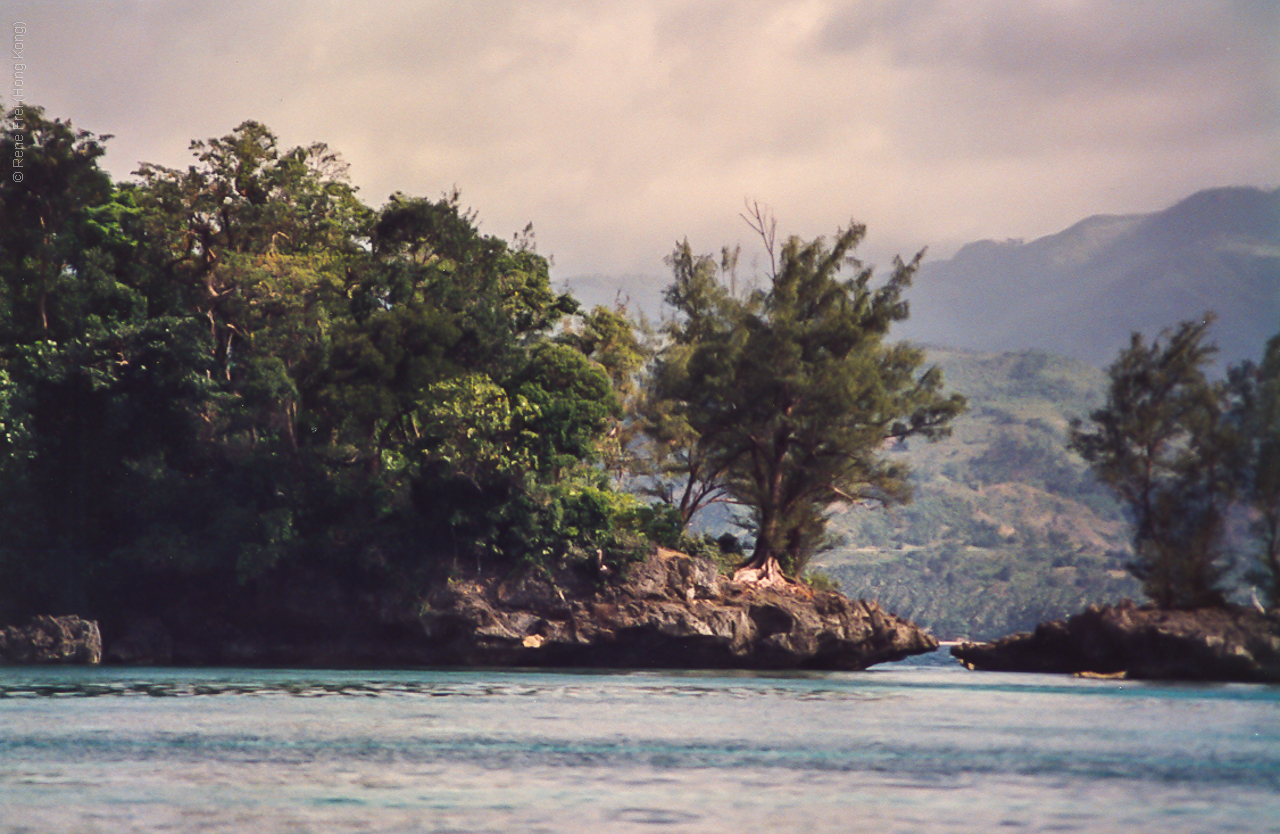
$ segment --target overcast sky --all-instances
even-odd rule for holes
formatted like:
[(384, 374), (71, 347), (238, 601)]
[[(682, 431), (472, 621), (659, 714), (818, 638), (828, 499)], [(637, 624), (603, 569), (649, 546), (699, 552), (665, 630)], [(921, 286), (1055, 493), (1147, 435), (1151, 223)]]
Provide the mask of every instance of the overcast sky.
[(926, 246), (940, 258), (968, 240), (1049, 235), (1088, 215), (1158, 210), (1201, 188), (1237, 184), (1280, 186), (1280, 5), (1273, 0), (704, 0), (550, 0), (546, 2), (294, 0), (0, 0), (10, 19), (25, 22), (28, 100), (93, 132), (114, 134), (105, 164), (120, 179), (142, 161), (185, 167), (190, 140), (224, 135), (247, 118), (267, 123), (287, 147), (321, 140), (342, 153), (365, 202), (380, 207), (394, 190), (432, 198), (456, 185), (488, 233), (509, 237), (532, 220), (541, 252), (554, 256), (557, 279), (591, 272), (665, 274), (661, 259), (682, 236), (703, 252), (751, 237), (738, 215), (747, 197), (772, 206), (784, 234), (823, 235), (855, 218), (870, 228), (864, 254), (878, 264)]

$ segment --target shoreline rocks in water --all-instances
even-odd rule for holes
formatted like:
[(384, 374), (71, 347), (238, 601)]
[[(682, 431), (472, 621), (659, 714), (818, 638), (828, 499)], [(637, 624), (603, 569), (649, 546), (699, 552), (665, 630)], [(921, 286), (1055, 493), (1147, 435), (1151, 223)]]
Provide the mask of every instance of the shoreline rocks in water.
[(26, 627), (12, 626), (0, 628), (0, 664), (98, 664), (102, 657), (102, 641), (97, 622), (84, 620), (76, 616), (45, 616), (35, 616)]
[(966, 643), (952, 648), (950, 653), (972, 670), (1062, 673), (1147, 679), (1252, 682), (1280, 682), (1280, 612), (1265, 613), (1245, 608), (1204, 609), (1191, 611), (1164, 610), (1123, 603), (1116, 606), (1093, 606), (1067, 619), (1040, 624), (1033, 633), (1018, 634), (987, 643)]
[(320, 574), (282, 576), (278, 592), (261, 595), (269, 603), (256, 613), (215, 615), (195, 604), (123, 623), (108, 636), (107, 662), (147, 665), (163, 664), (351, 668), (463, 667), (789, 669), (855, 670), (936, 650), (938, 641), (915, 625), (881, 609), (878, 605), (790, 583), (766, 587), (733, 581), (721, 575), (712, 561), (661, 549), (628, 568), (623, 578), (607, 581), (587, 565), (501, 576), (491, 574), (438, 580), (417, 596), (407, 592), (374, 594), (343, 586)]
[(423, 608), (423, 625), (454, 664), (467, 665), (652, 668), (807, 669), (855, 670), (936, 650), (937, 641), (917, 626), (881, 609), (876, 602), (852, 601), (837, 593), (817, 591), (798, 585), (760, 587), (723, 578), (713, 562), (661, 549), (631, 569), (625, 582), (589, 593), (567, 593), (546, 578), (531, 574), (513, 582), (463, 581), (439, 588)]

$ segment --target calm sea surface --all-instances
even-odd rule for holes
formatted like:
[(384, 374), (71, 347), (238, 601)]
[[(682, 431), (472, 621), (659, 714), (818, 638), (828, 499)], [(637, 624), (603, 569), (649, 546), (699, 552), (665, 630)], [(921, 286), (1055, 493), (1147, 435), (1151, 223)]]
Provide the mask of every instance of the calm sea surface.
[(1107, 832), (1280, 832), (1280, 686), (1174, 685), (967, 672), (937, 656), (851, 673), (791, 675), (446, 671), (346, 672), (87, 668), (59, 669), (0, 668), (0, 834), (70, 832), (712, 832), (911, 832), (1074, 831)]

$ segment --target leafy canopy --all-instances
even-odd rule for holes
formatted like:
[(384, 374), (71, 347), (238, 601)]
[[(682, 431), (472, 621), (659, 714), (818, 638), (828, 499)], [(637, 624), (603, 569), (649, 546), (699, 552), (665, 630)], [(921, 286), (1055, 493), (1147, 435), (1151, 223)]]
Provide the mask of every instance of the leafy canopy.
[[(0, 549), (0, 622), (50, 610), (74, 610), (105, 622), (199, 598), (225, 608), (252, 609), (265, 587), (317, 573), (341, 576), (352, 587), (411, 589), (425, 576), (483, 560), (505, 563), (617, 559), (636, 548), (637, 502), (608, 488), (595, 462), (620, 411), (616, 389), (633, 366), (625, 320), (599, 314), (562, 328), (579, 305), (551, 288), (548, 261), (535, 251), (530, 229), (510, 241), (482, 234), (455, 192), (434, 200), (397, 194), (379, 211), (360, 203), (339, 156), (322, 144), (285, 149), (266, 126), (248, 120), (223, 137), (192, 142), (193, 164), (183, 170), (143, 163), (134, 181), (117, 184), (97, 166), (106, 140), (30, 108), (7, 113), (0, 147), (24, 147), (27, 182), (0, 182)], [(559, 338), (572, 329), (592, 340)]]
[(740, 295), (732, 287), (733, 253), (726, 251), (718, 264), (709, 256), (695, 256), (686, 241), (668, 259), (674, 279), (665, 296), (677, 315), (667, 328), (668, 345), (659, 358), (649, 387), (648, 436), (684, 483), (667, 494), (678, 497), (684, 519), (721, 495), (750, 509), (756, 549), (744, 567), (767, 574), (781, 570), (797, 575), (824, 543), (827, 508), (834, 503), (887, 504), (910, 498), (904, 469), (885, 454), (886, 445), (913, 436), (940, 438), (964, 405), (962, 396), (942, 394), (942, 376), (936, 368), (921, 370), (924, 353), (912, 347), (884, 341), (892, 324), (909, 315), (903, 296), (920, 261), (895, 260), (892, 274), (882, 285), (872, 286), (873, 272), (853, 255), (866, 229), (853, 224), (829, 241), (791, 238), (770, 259), (776, 266), (767, 287)]
[(1109, 486), (1127, 507), (1133, 519), (1135, 560), (1130, 567), (1152, 600), (1161, 606), (1191, 608), (1223, 604), (1222, 580), (1226, 570), (1222, 546), (1226, 509), (1235, 495), (1234, 460), (1236, 437), (1224, 420), (1224, 386), (1209, 379), (1205, 370), (1216, 349), (1205, 339), (1212, 317), (1185, 323), (1148, 343), (1137, 333), (1108, 370), (1110, 380), (1106, 403), (1085, 421), (1072, 421), (1070, 446), (1084, 457), (1100, 480)]

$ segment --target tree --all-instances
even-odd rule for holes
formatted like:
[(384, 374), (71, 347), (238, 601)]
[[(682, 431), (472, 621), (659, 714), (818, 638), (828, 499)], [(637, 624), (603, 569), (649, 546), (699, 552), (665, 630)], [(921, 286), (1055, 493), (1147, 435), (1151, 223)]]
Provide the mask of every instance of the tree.
[(1232, 401), (1230, 419), (1239, 432), (1242, 442), (1240, 490), (1244, 503), (1253, 516), (1252, 528), (1258, 548), (1255, 568), (1246, 575), (1261, 586), (1272, 609), (1280, 606), (1280, 333), (1268, 342), (1265, 354), (1259, 366), (1249, 362), (1231, 370), (1229, 377)]
[(510, 241), (483, 234), (454, 193), (433, 201), (396, 195), (376, 213), (358, 202), (337, 156), (320, 143), (286, 150), (262, 124), (247, 121), (222, 138), (192, 142), (196, 163), (184, 170), (142, 164), (135, 181), (116, 185), (98, 166), (105, 140), (29, 108), (8, 114), (0, 140), (5, 157), (22, 158), (26, 183), (7, 178), (0, 190), (0, 622), (48, 610), (73, 610), (117, 628), (138, 614), (205, 606), (222, 621), (263, 614), (264, 589), (324, 573), (365, 588), (407, 588), (472, 556), (479, 563), (589, 559), (595, 566), (638, 552), (642, 520), (635, 498), (610, 489), (598, 460), (641, 359), (628, 322), (612, 312), (594, 311), (574, 330), (562, 326), (578, 302), (551, 289), (548, 260), (536, 253), (530, 228)]
[(582, 466), (593, 460), (618, 401), (603, 361), (617, 364), (599, 339), (553, 338), (551, 334), (565, 316), (577, 311), (576, 301), (551, 289), (547, 260), (534, 251), (529, 230), (513, 244), (478, 232), (472, 212), (461, 209), (455, 192), (435, 201), (397, 195), (373, 218), (371, 258), (352, 272), (350, 315), (334, 323), (326, 367), (305, 397), (307, 426), (377, 484), (398, 523), (423, 525), (425, 539), (447, 542), (457, 556), (516, 559), (567, 550), (570, 526), (562, 524), (568, 492), (581, 486)]
[(941, 438), (965, 403), (960, 395), (943, 396), (941, 371), (932, 367), (920, 373), (924, 353), (908, 345), (884, 343), (891, 325), (909, 315), (903, 296), (920, 261), (895, 260), (893, 273), (882, 286), (872, 287), (872, 272), (852, 255), (866, 230), (859, 224), (839, 232), (832, 242), (791, 238), (775, 254), (770, 221), (757, 209), (753, 225), (764, 239), (773, 265), (769, 287), (739, 296), (724, 280), (735, 260), (730, 250), (722, 256), (719, 270), (710, 256), (694, 257), (686, 241), (669, 258), (675, 276), (664, 297), (677, 313), (666, 332), (669, 340), (651, 380), (651, 402), (663, 404), (664, 416), (649, 429), (655, 442), (684, 446), (675, 458), (685, 466), (681, 510), (690, 513), (720, 492), (750, 509), (756, 548), (739, 570), (739, 577), (775, 582), (782, 572), (798, 576), (814, 553), (823, 547), (828, 508), (833, 504), (889, 504), (909, 499), (905, 468), (885, 455), (886, 444), (914, 436)]
[(1144, 590), (1159, 607), (1192, 608), (1223, 604), (1221, 581), (1225, 572), (1222, 540), (1226, 510), (1234, 495), (1233, 462), (1235, 435), (1224, 419), (1223, 385), (1209, 381), (1204, 369), (1217, 349), (1205, 340), (1212, 316), (1184, 323), (1171, 331), (1165, 331), (1148, 345), (1138, 332), (1109, 369), (1110, 384), (1105, 405), (1091, 414), (1088, 422), (1073, 420), (1069, 447), (1081, 454), (1102, 482), (1110, 487), (1125, 504), (1134, 522), (1134, 559), (1129, 568), (1143, 584)]
[[(236, 386), (262, 357), (272, 357), (292, 369), (317, 342), (329, 306), (343, 295), (346, 272), (366, 255), (361, 245), (370, 212), (356, 199), (340, 157), (321, 143), (281, 151), (275, 135), (261, 123), (246, 121), (225, 137), (190, 143), (199, 164), (182, 171), (144, 163), (137, 172), (142, 180), (134, 191), (145, 218), (142, 231), (153, 268), (154, 284), (147, 288), (155, 305), (182, 315), (197, 315), (207, 322), (219, 377)], [(285, 411), (296, 410), (296, 403), (286, 402), (274, 406)], [(283, 395), (288, 386), (276, 386)]]
[(200, 397), (202, 367), (187, 364), (193, 333), (182, 321), (157, 315), (148, 319), (146, 299), (136, 286), (138, 240), (129, 230), (138, 213), (131, 194), (116, 187), (98, 165), (106, 141), (34, 107), (16, 107), (8, 113), (0, 142), (6, 156), (22, 160), (22, 182), (7, 177), (0, 185), (0, 375), (6, 383), (6, 465), (0, 470), (5, 553), (0, 555), (0, 582), (20, 604), (55, 610), (83, 604), (105, 557), (130, 534), (130, 494), (126, 486), (150, 479), (156, 461), (183, 459), (193, 435), (192, 402)]
[(652, 351), (646, 340), (652, 334), (644, 317), (632, 318), (624, 305), (620, 304), (613, 309), (597, 306), (589, 312), (575, 316), (557, 337), (557, 341), (569, 345), (603, 369), (608, 376), (618, 400), (619, 411), (599, 444), (598, 455), (606, 471), (610, 473), (617, 487), (621, 488), (629, 476), (637, 472), (643, 465), (636, 447), (643, 423), (639, 418), (643, 394), (640, 383), (647, 361), (652, 358)]
[(18, 105), (4, 114), (0, 143), (1, 158), (20, 163), (21, 182), (6, 175), (0, 182), (0, 267), (6, 328), (23, 340), (65, 337), (68, 327), (59, 328), (56, 316), (60, 293), (73, 278), (93, 233), (108, 216), (114, 190), (109, 176), (97, 165), (109, 138), (74, 128), (69, 121), (47, 118), (42, 108)]

